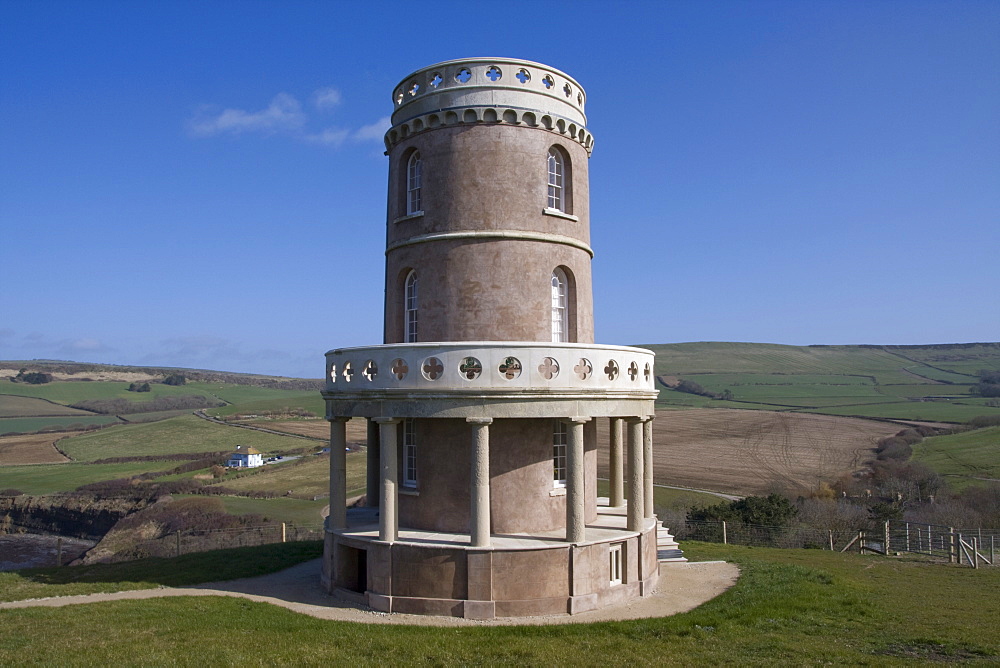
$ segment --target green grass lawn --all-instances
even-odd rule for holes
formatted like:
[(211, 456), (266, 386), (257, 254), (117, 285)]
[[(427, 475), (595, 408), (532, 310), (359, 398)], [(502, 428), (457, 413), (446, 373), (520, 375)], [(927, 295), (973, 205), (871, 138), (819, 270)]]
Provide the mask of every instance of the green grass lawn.
[(971, 484), (981, 484), (980, 478), (1000, 479), (1000, 427), (991, 427), (929, 438), (914, 446), (914, 459), (928, 465), (939, 473), (948, 477), (949, 485), (959, 489)]
[(181, 586), (213, 581), (236, 579), (275, 572), (307, 560), (319, 557), (322, 553), (322, 543), (318, 541), (293, 543), (279, 543), (250, 548), (238, 548), (188, 554), (175, 558), (155, 558), (124, 563), (0, 572), (0, 601), (6, 601), (154, 588), (162, 586)]
[(5, 466), (0, 467), (0, 489), (13, 488), (30, 495), (41, 495), (74, 490), (81, 485), (137, 475), (142, 473), (169, 470), (183, 463), (176, 461), (156, 461), (102, 464), (70, 462), (66, 463)]
[[(689, 557), (699, 560), (723, 559), (738, 562), (742, 574), (735, 587), (692, 611), (666, 618), (553, 626), (469, 626), (461, 628), (369, 625), (319, 620), (266, 604), (231, 598), (179, 598), (113, 602), (71, 607), (12, 610), (0, 612), (0, 664), (178, 664), (493, 665), (809, 665), (816, 664), (900, 666), (921, 662), (968, 661), (994, 665), (1000, 658), (1000, 631), (995, 623), (1000, 610), (1000, 568), (976, 570), (915, 560), (804, 550), (782, 550), (690, 543), (685, 545)], [(113, 588), (117, 568), (130, 568), (129, 583), (146, 582), (141, 562), (108, 567), (97, 586)], [(93, 582), (54, 583), (44, 583), (45, 594), (74, 593)], [(175, 572), (184, 558), (148, 564), (163, 576)], [(241, 565), (256, 563), (254, 548), (229, 561)]]
[(217, 424), (189, 415), (152, 423), (116, 426), (61, 441), (60, 448), (75, 461), (90, 461), (112, 457), (207, 452), (235, 449), (236, 444), (254, 447), (265, 453), (278, 453), (302, 447), (309, 442), (303, 440)]

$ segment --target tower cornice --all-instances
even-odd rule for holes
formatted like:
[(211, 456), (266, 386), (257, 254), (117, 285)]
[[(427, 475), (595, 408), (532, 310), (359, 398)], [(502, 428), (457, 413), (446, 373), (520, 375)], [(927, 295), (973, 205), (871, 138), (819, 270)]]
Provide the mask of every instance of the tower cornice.
[(585, 113), (586, 93), (577, 81), (559, 70), (531, 61), (506, 58), (470, 58), (447, 61), (419, 69), (406, 77), (394, 88), (392, 126), (385, 136), (386, 150), (390, 151), (396, 144), (414, 134), (437, 128), (464, 124), (489, 123), (518, 125), (555, 132), (581, 144), (591, 153), (594, 138), (586, 128), (587, 119)]

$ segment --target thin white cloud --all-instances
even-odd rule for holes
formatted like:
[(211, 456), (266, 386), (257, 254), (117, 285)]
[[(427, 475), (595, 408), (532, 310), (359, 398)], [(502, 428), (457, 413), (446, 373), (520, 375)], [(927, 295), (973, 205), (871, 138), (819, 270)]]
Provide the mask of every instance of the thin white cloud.
[(331, 146), (339, 146), (345, 141), (350, 134), (349, 130), (334, 128), (328, 128), (318, 133), (305, 135), (304, 138), (307, 142)]
[(189, 121), (189, 130), (195, 136), (204, 137), (227, 133), (232, 134), (241, 134), (247, 132), (270, 134), (278, 132), (295, 132), (300, 130), (307, 120), (299, 102), (291, 94), (279, 93), (273, 99), (267, 108), (253, 112), (237, 109), (226, 109), (219, 113), (212, 113), (207, 109), (202, 109), (197, 116)]
[[(373, 123), (354, 130), (338, 127), (329, 127), (316, 131), (307, 128), (309, 118), (296, 98), (286, 93), (280, 93), (274, 97), (268, 107), (258, 111), (250, 111), (239, 109), (226, 109), (220, 112), (217, 108), (203, 107), (187, 124), (188, 133), (194, 137), (204, 138), (226, 134), (237, 135), (254, 133), (268, 135), (279, 133), (303, 142), (336, 148), (348, 141), (357, 142), (380, 141), (391, 124), (389, 116), (382, 117)], [(329, 87), (316, 90), (311, 100), (318, 110), (326, 110), (341, 104), (342, 96), (339, 90)]]
[(386, 132), (391, 127), (391, 121), (389, 115), (379, 119), (375, 122), (371, 124), (363, 126), (353, 133), (353, 139), (357, 141), (367, 141), (374, 140), (378, 141), (382, 140)]
[(342, 95), (337, 88), (327, 87), (316, 90), (313, 94), (313, 103), (316, 108), (320, 110), (329, 110), (341, 104), (342, 100)]

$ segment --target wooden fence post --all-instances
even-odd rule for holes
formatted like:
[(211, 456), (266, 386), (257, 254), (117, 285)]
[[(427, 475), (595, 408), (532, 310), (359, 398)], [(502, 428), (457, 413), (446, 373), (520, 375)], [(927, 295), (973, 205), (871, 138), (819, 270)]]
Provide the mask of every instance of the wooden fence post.
[(979, 554), (978, 550), (979, 542), (978, 537), (974, 536), (972, 537), (973, 559), (973, 568), (978, 570), (979, 566)]
[(886, 519), (884, 526), (884, 550), (885, 556), (889, 556), (890, 548), (890, 522)]
[(282, 521), (281, 528), (281, 542), (284, 543), (287, 541), (286, 523)]
[(833, 531), (828, 529), (829, 545), (831, 552), (834, 551), (834, 544)]
[(958, 538), (953, 527), (949, 527), (950, 540), (949, 551), (949, 563), (957, 563), (959, 560), (959, 551)]
[(726, 521), (722, 521), (722, 528), (723, 542), (724, 544), (728, 544), (727, 535), (727, 526)]

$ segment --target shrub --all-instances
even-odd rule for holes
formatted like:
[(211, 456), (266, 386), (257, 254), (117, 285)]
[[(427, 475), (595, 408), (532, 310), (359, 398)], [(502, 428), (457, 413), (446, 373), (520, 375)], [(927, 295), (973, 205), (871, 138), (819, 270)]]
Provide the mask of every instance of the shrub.
[(170, 374), (163, 380), (163, 384), (167, 385), (176, 386), (186, 385), (186, 377), (181, 374)]

